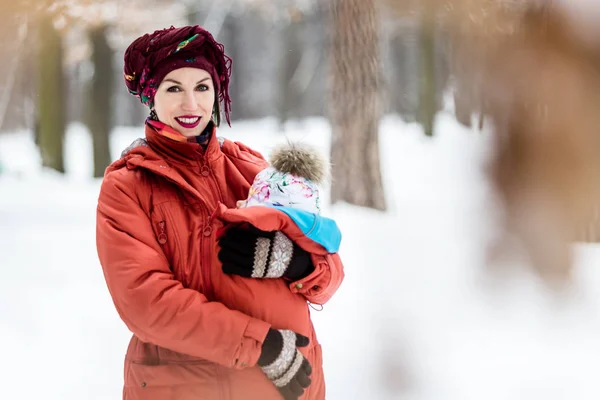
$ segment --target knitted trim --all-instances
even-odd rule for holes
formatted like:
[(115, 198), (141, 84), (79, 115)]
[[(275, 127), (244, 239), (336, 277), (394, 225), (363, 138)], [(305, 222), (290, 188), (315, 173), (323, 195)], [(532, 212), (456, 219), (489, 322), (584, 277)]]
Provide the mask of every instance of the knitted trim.
[(256, 242), (256, 245), (254, 255), (254, 263), (251, 278), (263, 278), (265, 275), (268, 259), (271, 242), (271, 240), (267, 238), (259, 237)]
[(274, 235), (272, 251), (271, 252), (271, 260), (268, 267), (266, 278), (277, 278), (282, 277), (289, 266), (293, 253), (293, 242), (282, 233), (278, 231)]
[[(261, 367), (263, 371), (271, 381), (283, 382), (289, 375), (296, 363), (295, 363), (298, 351), (296, 345), (296, 334), (289, 330), (279, 330), (283, 339), (283, 345), (280, 353), (272, 363), (266, 366)], [(290, 381), (299, 369), (299, 366), (291, 375), (288, 381), (279, 387), (284, 386)]]
[(302, 366), (304, 359), (303, 355), (301, 354), (299, 350), (296, 350), (295, 358), (290, 368), (285, 372), (283, 376), (273, 381), (274, 385), (277, 387), (283, 387), (289, 384), (296, 375)]

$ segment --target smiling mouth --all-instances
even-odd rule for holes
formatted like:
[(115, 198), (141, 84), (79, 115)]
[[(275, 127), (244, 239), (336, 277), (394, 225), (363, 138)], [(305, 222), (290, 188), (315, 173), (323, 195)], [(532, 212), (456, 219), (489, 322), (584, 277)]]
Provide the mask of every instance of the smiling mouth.
[(200, 117), (176, 117), (175, 119), (178, 123), (180, 125), (185, 128), (192, 128), (196, 127), (199, 123), (201, 119)]

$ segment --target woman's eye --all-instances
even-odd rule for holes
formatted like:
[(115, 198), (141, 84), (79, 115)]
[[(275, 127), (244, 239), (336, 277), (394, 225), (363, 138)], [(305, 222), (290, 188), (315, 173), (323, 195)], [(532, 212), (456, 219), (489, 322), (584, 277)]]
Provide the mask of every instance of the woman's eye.
[(180, 88), (176, 86), (172, 86), (174, 87), (170, 87), (166, 90), (169, 92), (179, 92), (180, 90)]
[(210, 90), (209, 89), (209, 87), (207, 86), (208, 85), (202, 84), (197, 87), (197, 90), (202, 91)]

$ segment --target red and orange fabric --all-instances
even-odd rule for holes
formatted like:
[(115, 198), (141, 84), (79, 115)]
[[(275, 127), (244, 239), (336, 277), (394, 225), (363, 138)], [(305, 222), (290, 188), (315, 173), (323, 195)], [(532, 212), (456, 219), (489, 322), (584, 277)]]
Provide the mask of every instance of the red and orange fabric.
[[(135, 147), (107, 169), (99, 197), (97, 211), (97, 249), (109, 291), (119, 314), (133, 334), (126, 356), (124, 398), (130, 400), (221, 398), (234, 399), (280, 399), (279, 392), (256, 365), (268, 328), (293, 330), (310, 338), (311, 344), (302, 351), (313, 367), (312, 383), (301, 399), (325, 399), (321, 351), (309, 314), (308, 302), (323, 304), (334, 294), (343, 279), (343, 267), (339, 257), (315, 248), (311, 256), (316, 270), (300, 282), (287, 282), (282, 279), (259, 280), (224, 274), (217, 258), (216, 232), (228, 222), (236, 222), (242, 217), (238, 212), (226, 210), (235, 207), (236, 201), (245, 198), (254, 176), (267, 165), (262, 156), (240, 143), (217, 139), (214, 131), (205, 151), (199, 144), (176, 140), (161, 133), (162, 129), (146, 125), (146, 145)], [(243, 218), (249, 222), (289, 231), (291, 239), (301, 241), (301, 236), (295, 237), (283, 217), (264, 219), (259, 214)]]

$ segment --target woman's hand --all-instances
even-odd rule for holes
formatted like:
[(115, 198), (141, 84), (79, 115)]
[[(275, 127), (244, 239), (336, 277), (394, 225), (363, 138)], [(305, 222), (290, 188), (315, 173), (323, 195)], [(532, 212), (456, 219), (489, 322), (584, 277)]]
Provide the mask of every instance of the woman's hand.
[(311, 384), (310, 376), (312, 372), (312, 368), (310, 364), (297, 348), (309, 345), (309, 338), (288, 330), (280, 330), (270, 329), (262, 346), (262, 352), (258, 364), (267, 376), (277, 388), (285, 400), (294, 400), (299, 398), (303, 394), (305, 389)]
[(310, 254), (296, 245), (281, 232), (267, 232), (249, 225), (249, 228), (233, 227), (227, 230), (219, 241), (220, 248), (218, 256), (222, 264), (223, 273), (255, 278), (278, 278), (283, 277), (293, 281), (301, 279), (309, 275), (314, 269)]

